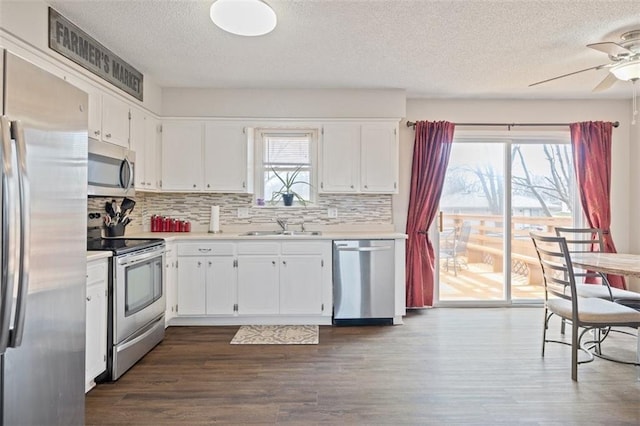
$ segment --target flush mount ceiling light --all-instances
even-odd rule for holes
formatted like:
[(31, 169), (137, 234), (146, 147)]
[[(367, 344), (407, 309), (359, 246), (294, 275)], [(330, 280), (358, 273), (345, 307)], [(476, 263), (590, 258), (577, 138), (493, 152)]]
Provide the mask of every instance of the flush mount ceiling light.
[(609, 71), (614, 74), (616, 78), (625, 81), (635, 80), (640, 79), (640, 59), (635, 60), (613, 66)]
[(210, 12), (211, 20), (220, 28), (230, 33), (245, 36), (258, 36), (266, 34), (272, 31), (275, 27), (277, 22), (277, 18), (273, 9), (262, 0), (217, 0), (211, 5)]

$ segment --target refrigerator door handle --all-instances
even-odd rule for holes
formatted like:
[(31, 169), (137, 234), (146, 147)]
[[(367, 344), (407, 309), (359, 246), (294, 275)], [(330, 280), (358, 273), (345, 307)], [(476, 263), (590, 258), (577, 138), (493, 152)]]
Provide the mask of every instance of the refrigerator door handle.
[(6, 116), (0, 116), (0, 143), (2, 167), (2, 214), (1, 230), (2, 234), (2, 266), (0, 286), (0, 354), (4, 354), (8, 346), (10, 330), (11, 314), (12, 307), (15, 264), (15, 234), (10, 227), (16, 210), (12, 202), (13, 198), (11, 193), (13, 177), (11, 136), (10, 131), (10, 122)]
[(24, 330), (26, 305), (28, 292), (29, 280), (30, 240), (30, 189), (26, 161), (26, 142), (24, 136), (24, 130), (20, 121), (12, 121), (12, 126), (13, 137), (16, 142), (17, 174), (18, 180), (20, 214), (19, 241), (20, 246), (19, 257), (19, 269), (18, 288), (14, 323), (14, 327), (10, 334), (9, 347), (20, 347)]

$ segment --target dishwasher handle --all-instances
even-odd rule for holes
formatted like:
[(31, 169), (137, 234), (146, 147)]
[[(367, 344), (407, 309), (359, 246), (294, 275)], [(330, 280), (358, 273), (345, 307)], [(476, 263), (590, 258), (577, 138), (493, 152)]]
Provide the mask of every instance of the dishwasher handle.
[(390, 246), (385, 246), (363, 247), (350, 247), (342, 245), (337, 245), (335, 250), (342, 251), (349, 251), (362, 252), (383, 251), (387, 251), (392, 249), (392, 247)]

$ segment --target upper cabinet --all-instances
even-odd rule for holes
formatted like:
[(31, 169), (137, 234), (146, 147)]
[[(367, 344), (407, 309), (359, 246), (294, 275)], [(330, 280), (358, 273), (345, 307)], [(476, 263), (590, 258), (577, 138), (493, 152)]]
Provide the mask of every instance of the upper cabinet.
[(248, 193), (253, 193), (253, 129), (245, 127), (237, 123), (230, 123), (178, 120), (164, 122), (162, 136), (162, 190), (169, 191)]
[(84, 83), (80, 87), (88, 93), (88, 133), (89, 137), (129, 148), (130, 114), (129, 104), (103, 92), (99, 89)]
[(253, 129), (242, 126), (242, 124), (234, 123), (206, 122), (205, 127), (204, 152), (204, 190), (214, 192), (253, 193), (253, 164), (254, 134)]
[(158, 167), (158, 147), (160, 132), (160, 122), (140, 109), (132, 108), (131, 113), (130, 144), (132, 150), (136, 153), (135, 164), (135, 177), (134, 181), (136, 190), (149, 191), (157, 190), (159, 186), (157, 169)]
[(177, 121), (163, 121), (162, 130), (162, 173), (161, 188), (165, 191), (201, 191), (203, 186), (203, 170), (202, 147), (204, 132), (204, 124), (200, 121)]
[(398, 124), (394, 122), (376, 122), (372, 123), (351, 122), (347, 123), (328, 123), (324, 125), (320, 145), (319, 172), (319, 193), (397, 193), (398, 171)]

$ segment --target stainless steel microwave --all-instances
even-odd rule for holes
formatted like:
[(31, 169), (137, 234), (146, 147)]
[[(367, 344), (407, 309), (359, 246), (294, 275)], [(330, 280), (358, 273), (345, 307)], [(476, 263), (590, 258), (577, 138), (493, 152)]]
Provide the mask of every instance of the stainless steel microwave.
[(134, 178), (135, 154), (132, 150), (113, 144), (96, 140), (90, 138), (88, 142), (88, 195), (95, 196), (104, 196), (121, 197), (134, 195)]

